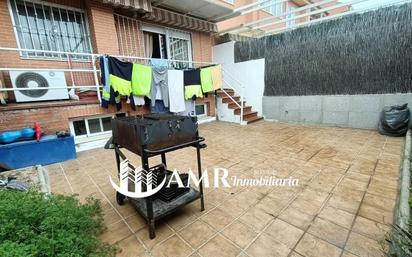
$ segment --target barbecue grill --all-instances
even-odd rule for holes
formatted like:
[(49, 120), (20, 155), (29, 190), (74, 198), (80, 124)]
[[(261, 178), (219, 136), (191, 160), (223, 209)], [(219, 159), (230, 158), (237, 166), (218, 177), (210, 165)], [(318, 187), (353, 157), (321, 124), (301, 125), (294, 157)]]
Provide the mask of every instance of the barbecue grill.
[[(179, 116), (168, 114), (148, 114), (138, 116), (120, 117), (112, 119), (112, 144), (114, 146), (119, 178), (120, 176), (120, 162), (127, 159), (120, 149), (124, 148), (140, 156), (143, 170), (148, 171), (155, 175), (160, 182), (163, 179), (169, 180), (171, 171), (167, 170), (166, 153), (187, 147), (196, 147), (198, 172), (199, 178), (202, 177), (200, 149), (207, 146), (203, 143), (204, 139), (198, 135), (197, 117)], [(181, 207), (194, 201), (200, 199), (202, 212), (204, 209), (203, 186), (201, 181), (199, 185), (199, 190), (192, 188), (178, 188), (173, 184), (169, 187), (164, 186), (160, 191), (153, 195), (143, 198), (129, 198), (136, 209), (146, 220), (149, 226), (149, 235), (152, 240), (155, 236), (155, 221), (160, 219), (174, 212)], [(161, 164), (149, 168), (149, 158), (157, 155), (161, 155)], [(117, 191), (116, 198), (118, 204), (123, 204), (126, 197)], [(180, 174), (181, 180), (185, 183), (188, 179), (187, 174)], [(142, 180), (146, 183), (147, 177), (143, 175)], [(147, 188), (143, 186), (143, 193)]]

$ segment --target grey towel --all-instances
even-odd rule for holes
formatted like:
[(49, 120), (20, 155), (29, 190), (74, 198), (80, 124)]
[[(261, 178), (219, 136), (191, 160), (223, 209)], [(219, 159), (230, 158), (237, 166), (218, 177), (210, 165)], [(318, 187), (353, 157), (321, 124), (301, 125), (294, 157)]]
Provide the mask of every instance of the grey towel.
[(157, 89), (157, 85), (160, 89), (161, 93), (163, 102), (165, 107), (169, 107), (169, 101), (168, 84), (167, 79), (168, 69), (165, 67), (153, 67), (152, 71), (152, 75), (151, 96), (151, 100), (152, 106), (155, 106)]

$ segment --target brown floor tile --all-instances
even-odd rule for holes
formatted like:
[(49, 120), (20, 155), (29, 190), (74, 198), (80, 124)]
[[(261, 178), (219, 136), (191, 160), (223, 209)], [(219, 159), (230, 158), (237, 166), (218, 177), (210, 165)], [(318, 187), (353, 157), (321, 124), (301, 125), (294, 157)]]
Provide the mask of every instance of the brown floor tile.
[(392, 224), (393, 222), (393, 213), (388, 211), (383, 210), (366, 204), (362, 204), (362, 205), (359, 212), (359, 216), (361, 216), (365, 218), (370, 219), (383, 224)]
[(230, 240), (236, 244), (241, 248), (243, 249), (245, 247), (256, 237), (257, 233), (253, 231), (250, 227), (238, 221), (235, 221), (235, 222), (222, 231), (223, 235), (224, 235)]
[(395, 208), (396, 200), (388, 198), (383, 197), (379, 197), (375, 195), (370, 194), (366, 194), (364, 199), (363, 203), (380, 209), (391, 212), (393, 212), (394, 208)]
[(372, 256), (377, 257), (384, 256), (384, 248), (380, 243), (376, 241), (361, 235), (354, 232), (351, 232), (347, 244), (345, 248), (345, 250), (353, 254), (360, 256)]
[(390, 233), (391, 227), (377, 222), (372, 220), (367, 219), (360, 216), (358, 216), (355, 221), (355, 223), (353, 227), (353, 231), (366, 236), (374, 240), (381, 241), (386, 239), (389, 235), (389, 231)]
[(102, 236), (102, 240), (107, 243), (112, 244), (120, 241), (130, 236), (132, 233), (127, 226), (125, 222), (121, 221), (112, 224), (107, 226), (107, 229)]
[(189, 255), (192, 251), (192, 249), (176, 235), (174, 235), (165, 241), (161, 243), (154, 246), (151, 252), (153, 256), (154, 257), (184, 257)]
[(219, 207), (213, 210), (201, 217), (201, 219), (218, 231), (222, 229), (234, 220), (235, 219), (225, 212), (220, 208)]
[(295, 249), (295, 251), (302, 255), (306, 257), (319, 257), (321, 256), (336, 257), (340, 256), (342, 250), (333, 245), (326, 242), (316, 237), (306, 233), (300, 241)]
[(141, 229), (146, 228), (146, 222), (143, 217), (142, 218), (139, 214), (135, 214), (135, 215), (130, 216), (126, 218), (125, 219), (126, 223), (130, 226), (133, 232), (134, 233), (140, 230)]
[(316, 215), (319, 211), (322, 205), (322, 203), (320, 202), (308, 200), (300, 197), (293, 201), (291, 205), (290, 206), (296, 209), (309, 215)]
[(358, 257), (358, 256), (346, 251), (344, 251), (341, 257)]
[(384, 197), (394, 199), (396, 199), (397, 195), (397, 190), (393, 188), (373, 183), (375, 184), (370, 184), (367, 190), (368, 193), (375, 195), (379, 197)]
[(274, 217), (260, 209), (256, 208), (251, 208), (244, 214), (238, 219), (245, 224), (246, 224), (253, 228), (254, 230), (259, 231), (263, 229), (270, 221), (274, 219)]
[(331, 222), (341, 226), (347, 229), (350, 229), (352, 225), (355, 215), (345, 211), (335, 208), (331, 206), (327, 206), (320, 212), (321, 213), (317, 216), (325, 220), (327, 220)]
[(279, 219), (276, 219), (264, 232), (271, 236), (277, 241), (284, 244), (288, 247), (292, 249), (296, 244), (302, 235), (303, 235), (304, 231), (289, 224)]
[(310, 227), (308, 231), (308, 233), (309, 233), (323, 240), (342, 248), (344, 247), (349, 230), (328, 221), (324, 220), (320, 218), (316, 218), (312, 225)]
[(177, 231), (183, 228), (183, 227), (197, 219), (199, 215), (203, 214), (200, 210), (200, 203), (197, 201), (193, 203), (184, 207), (177, 211), (166, 220), (167, 224)]
[(353, 180), (365, 182), (369, 182), (369, 181), (371, 177), (370, 175), (361, 174), (361, 173), (352, 172), (348, 172), (345, 176), (345, 178), (348, 178)]
[(280, 212), (285, 206), (285, 204), (283, 204), (272, 198), (268, 196), (267, 196), (257, 203), (255, 207), (260, 209), (265, 212), (273, 216), (277, 216)]
[(335, 193), (329, 200), (327, 204), (327, 206), (332, 206), (338, 209), (340, 209), (348, 212), (354, 214), (356, 214), (360, 205), (360, 201), (354, 200), (349, 197), (339, 195), (335, 195)]
[(247, 210), (247, 207), (245, 207), (241, 205), (238, 204), (238, 200), (233, 198), (225, 201), (221, 206), (223, 206), (225, 210), (226, 213), (233, 217), (238, 217), (244, 212)]
[(164, 223), (160, 223), (162, 224), (156, 224), (155, 230), (156, 236), (154, 239), (150, 239), (149, 236), (149, 232), (147, 227), (144, 229), (140, 229), (136, 234), (137, 237), (144, 243), (147, 248), (151, 249), (157, 244), (173, 234), (173, 231)]
[(303, 256), (296, 252), (292, 252), (289, 256), (290, 257), (303, 257)]
[(204, 257), (213, 257), (217, 256), (222, 257), (234, 257), (236, 256), (242, 251), (233, 244), (221, 236), (217, 235), (199, 249), (198, 252)]
[(247, 254), (253, 257), (258, 257), (262, 256), (269, 257), (271, 256), (276, 257), (287, 257), (291, 250), (285, 245), (278, 242), (272, 237), (263, 233), (256, 239), (256, 241), (251, 244), (246, 250)]
[(314, 217), (313, 215), (310, 215), (300, 211), (301, 210), (296, 209), (292, 207), (288, 207), (283, 213), (279, 215), (280, 219), (301, 229), (304, 230), (308, 227)]
[(113, 223), (119, 222), (121, 219), (121, 218), (115, 210), (116, 209), (111, 208), (110, 209), (104, 210), (103, 214), (104, 222), (107, 225), (109, 225)]
[(135, 235), (132, 235), (128, 237), (117, 243), (117, 247), (118, 247), (120, 251), (116, 256), (119, 257), (138, 257), (149, 256), (149, 254), (145, 249), (142, 244), (138, 241)]
[(356, 180), (345, 177), (342, 181), (341, 180), (340, 186), (348, 188), (352, 190), (365, 191), (367, 187), (369, 181), (366, 181)]
[(197, 248), (213, 236), (216, 232), (208, 225), (204, 222), (200, 220), (198, 220), (193, 223), (183, 228), (179, 233), (183, 239), (187, 241), (193, 248)]
[(366, 175), (372, 175), (373, 173), (376, 162), (377, 161), (366, 160), (368, 159), (362, 159), (360, 158), (356, 160), (355, 161), (351, 166), (349, 170), (350, 172), (354, 172), (359, 173)]
[(333, 193), (333, 196), (338, 196), (355, 201), (360, 202), (365, 194), (365, 191), (362, 191), (354, 189), (340, 185), (338, 185), (335, 189)]

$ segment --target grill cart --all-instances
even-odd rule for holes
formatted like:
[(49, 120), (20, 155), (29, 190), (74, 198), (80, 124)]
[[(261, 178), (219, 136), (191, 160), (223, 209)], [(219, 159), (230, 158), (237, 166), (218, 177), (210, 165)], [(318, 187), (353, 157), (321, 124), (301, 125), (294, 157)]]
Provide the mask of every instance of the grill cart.
[[(197, 117), (179, 116), (168, 114), (148, 114), (139, 116), (120, 117), (112, 119), (112, 142), (114, 146), (119, 178), (121, 178), (121, 171), (120, 166), (122, 161), (126, 160), (126, 156), (121, 152), (120, 148), (124, 148), (141, 157), (142, 169), (141, 180), (145, 183), (142, 183), (142, 192), (147, 192), (147, 184), (154, 180), (161, 181), (166, 180), (166, 182), (159, 192), (143, 198), (128, 198), (142, 217), (144, 217), (149, 226), (149, 234), (151, 239), (155, 238), (155, 221), (160, 219), (174, 212), (179, 208), (200, 198), (202, 212), (204, 210), (203, 185), (202, 181), (199, 186), (199, 190), (192, 188), (179, 188), (171, 182), (170, 187), (166, 187), (169, 181), (172, 172), (167, 170), (166, 153), (188, 147), (195, 147), (197, 155), (198, 177), (202, 177), (200, 149), (207, 147), (203, 142), (205, 139), (199, 136), (198, 132)], [(161, 164), (151, 167), (149, 165), (149, 158), (159, 155), (161, 155)], [(117, 203), (122, 205), (126, 197), (117, 191), (116, 196)], [(188, 179), (187, 174), (179, 174), (181, 179), (185, 185)], [(129, 189), (136, 184), (131, 185), (128, 177)]]

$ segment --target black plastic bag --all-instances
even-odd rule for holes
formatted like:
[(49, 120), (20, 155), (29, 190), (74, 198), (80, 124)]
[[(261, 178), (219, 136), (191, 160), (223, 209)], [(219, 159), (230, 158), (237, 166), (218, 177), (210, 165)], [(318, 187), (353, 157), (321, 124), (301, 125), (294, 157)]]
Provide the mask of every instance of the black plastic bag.
[(399, 105), (384, 107), (381, 113), (378, 127), (379, 133), (384, 135), (391, 136), (405, 136), (409, 127), (409, 123), (410, 111), (408, 107), (408, 104), (404, 104), (404, 105), (397, 106)]

